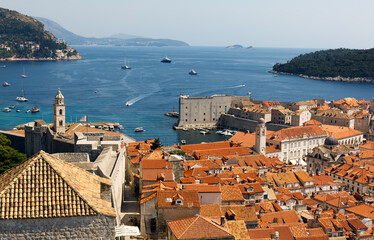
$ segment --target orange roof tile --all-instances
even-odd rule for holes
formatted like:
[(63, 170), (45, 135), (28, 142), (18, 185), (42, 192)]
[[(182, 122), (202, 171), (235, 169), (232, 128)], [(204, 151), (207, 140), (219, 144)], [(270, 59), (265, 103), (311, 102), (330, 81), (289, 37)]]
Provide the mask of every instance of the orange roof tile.
[(348, 127), (339, 126), (331, 125), (327, 125), (323, 124), (320, 128), (327, 132), (330, 137), (332, 135), (339, 140), (344, 138), (351, 137), (364, 134), (362, 132)]
[[(142, 180), (145, 181), (157, 181), (162, 180), (161, 178), (163, 177), (165, 179), (162, 181), (174, 181), (174, 177), (172, 169), (143, 169), (142, 172)], [(162, 173), (164, 175), (162, 176), (161, 175)]]
[(105, 136), (119, 136), (123, 134), (119, 132), (107, 131), (102, 129), (92, 128), (88, 126), (86, 126), (80, 123), (74, 123), (67, 129), (66, 130), (64, 135), (65, 137), (74, 138), (75, 131), (76, 132), (86, 133), (90, 133), (94, 132), (98, 133), (100, 132), (105, 133)]
[(22, 135), (25, 135), (25, 130), (10, 130), (12, 131), (7, 131), (9, 132), (18, 134)]
[(360, 204), (362, 205), (355, 206), (348, 208), (344, 209), (347, 211), (355, 214), (361, 217), (366, 217), (371, 219), (374, 220), (374, 207), (369, 205), (364, 204)]
[(274, 223), (274, 221), (274, 219), (277, 219), (277, 222), (275, 222), (276, 223), (280, 224), (285, 223), (298, 223), (300, 220), (299, 216), (297, 215), (296, 211), (292, 210), (293, 211), (283, 211), (270, 213), (266, 213), (260, 217), (261, 221), (265, 223)]
[(222, 201), (244, 201), (244, 199), (240, 189), (237, 185), (229, 186), (231, 185), (225, 185), (221, 187), (221, 191), (222, 191), (221, 197)]
[(171, 163), (169, 162), (165, 159), (150, 160), (144, 159), (141, 162), (142, 169), (171, 169)]
[(251, 153), (251, 151), (246, 147), (232, 147), (230, 148), (224, 148), (214, 149), (202, 150), (198, 150), (194, 151), (194, 154), (195, 158), (200, 159), (203, 157), (207, 158), (208, 157), (223, 157), (229, 155), (236, 155), (240, 156), (245, 155), (250, 155)]
[(213, 193), (221, 192), (221, 190), (220, 186), (215, 185), (199, 184), (186, 184), (182, 186), (187, 190), (194, 190), (199, 192), (200, 193), (206, 193), (211, 192), (209, 193), (215, 192)]
[(192, 154), (192, 152), (199, 150), (217, 149), (222, 148), (228, 148), (230, 147), (230, 143), (225, 141), (221, 142), (205, 143), (198, 144), (184, 145), (180, 146), (181, 150), (188, 154)]
[(298, 127), (293, 127), (285, 129), (280, 130), (274, 133), (270, 139), (272, 140), (279, 141), (296, 139), (303, 138), (304, 134), (309, 137), (321, 136), (326, 135), (326, 132), (319, 127), (317, 126), (296, 126)]
[(231, 234), (224, 228), (213, 222), (209, 219), (199, 216), (194, 217), (181, 219), (181, 220), (172, 221), (168, 222), (168, 226), (169, 226), (176, 239), (200, 239), (205, 238), (210, 239), (231, 238), (235, 237)]
[[(182, 207), (189, 208), (191, 207), (200, 208), (200, 202), (199, 198), (198, 193), (197, 191), (187, 190), (176, 190), (172, 191), (158, 191), (157, 193), (157, 197), (158, 207), (161, 208), (180, 208)], [(183, 197), (183, 204), (181, 205), (176, 205), (172, 198), (178, 194)]]
[(242, 220), (237, 220), (233, 221), (228, 221), (225, 223), (225, 227), (231, 234), (235, 236), (235, 239), (245, 240), (249, 240), (251, 239), (248, 235), (248, 233), (245, 222)]

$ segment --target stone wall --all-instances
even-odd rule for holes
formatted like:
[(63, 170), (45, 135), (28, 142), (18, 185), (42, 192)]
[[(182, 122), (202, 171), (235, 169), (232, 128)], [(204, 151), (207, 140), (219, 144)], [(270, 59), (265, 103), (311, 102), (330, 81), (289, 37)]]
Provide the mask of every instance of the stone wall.
[(20, 240), (33, 239), (57, 239), (61, 240), (68, 239), (114, 239), (115, 229), (115, 218), (101, 215), (96, 216), (67, 217), (63, 218), (49, 218), (27, 219), (0, 220), (0, 239), (16, 239)]
[(89, 157), (90, 156), (86, 153), (56, 153), (51, 155), (56, 156), (54, 157), (58, 158), (67, 162), (73, 163), (74, 162), (90, 162)]
[[(253, 120), (235, 117), (235, 116), (227, 114), (222, 114), (217, 124), (218, 127), (223, 128), (227, 128), (235, 130), (246, 131), (254, 132), (258, 123), (256, 120)], [(266, 123), (267, 130), (276, 131), (286, 128), (290, 128), (292, 126), (286, 125), (276, 124), (270, 123)]]
[(4, 134), (7, 138), (11, 140), (11, 147), (18, 150), (19, 152), (24, 153), (25, 153), (25, 137), (22, 135), (5, 131), (0, 131), (0, 134)]

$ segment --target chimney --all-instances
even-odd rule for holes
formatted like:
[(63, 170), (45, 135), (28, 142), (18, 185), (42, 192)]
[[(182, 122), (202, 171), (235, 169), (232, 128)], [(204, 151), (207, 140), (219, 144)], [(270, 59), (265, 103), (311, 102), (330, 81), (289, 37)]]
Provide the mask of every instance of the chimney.
[(221, 216), (220, 225), (223, 226), (224, 226), (225, 222), (225, 216)]
[(271, 239), (274, 240), (278, 240), (279, 238), (279, 232), (277, 231), (275, 231), (275, 233), (271, 235)]

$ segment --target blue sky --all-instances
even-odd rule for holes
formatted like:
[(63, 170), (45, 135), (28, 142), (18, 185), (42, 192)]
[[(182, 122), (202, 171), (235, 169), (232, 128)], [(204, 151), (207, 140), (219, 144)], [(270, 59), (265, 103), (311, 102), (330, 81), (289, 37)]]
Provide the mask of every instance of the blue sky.
[(312, 48), (337, 48), (341, 47), (354, 48), (372, 48), (374, 44), (374, 32), (371, 27), (374, 22), (374, 0), (316, 0), (312, 1), (302, 0), (170, 0), (109, 0), (105, 1), (87, 0), (65, 0), (61, 1), (41, 0), (1, 0), (1, 7), (12, 9), (30, 16), (44, 17), (55, 21), (67, 29), (79, 35), (90, 37), (104, 37), (119, 33), (124, 33), (156, 38), (168, 38), (182, 40), (196, 46), (224, 46), (233, 44), (252, 45), (256, 47), (289, 47)]

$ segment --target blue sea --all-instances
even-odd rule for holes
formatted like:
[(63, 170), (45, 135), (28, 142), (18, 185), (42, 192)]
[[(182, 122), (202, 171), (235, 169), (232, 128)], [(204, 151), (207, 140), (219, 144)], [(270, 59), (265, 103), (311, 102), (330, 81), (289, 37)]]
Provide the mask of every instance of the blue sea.
[[(197, 132), (174, 131), (172, 127), (178, 119), (164, 116), (165, 112), (178, 111), (178, 99), (180, 94), (203, 97), (218, 94), (247, 95), (250, 91), (253, 98), (262, 100), (295, 101), (310, 100), (314, 98), (323, 98), (329, 100), (335, 100), (347, 97), (370, 100), (374, 95), (374, 84), (364, 83), (329, 82), (282, 75), (275, 77), (269, 71), (276, 62), (285, 62), (300, 54), (317, 50), (315, 49), (257, 48), (253, 50), (237, 49), (228, 49), (220, 47), (114, 47), (74, 46), (85, 60), (61, 62), (18, 62), (0, 63), (7, 66), (0, 69), (0, 82), (7, 81), (12, 87), (0, 87), (0, 109), (14, 104), (21, 112), (0, 113), (0, 129), (9, 130), (15, 126), (38, 119), (53, 123), (53, 105), (56, 92), (59, 87), (65, 97), (67, 122), (74, 122), (87, 114), (89, 122), (109, 121), (118, 122), (124, 126), (124, 133), (138, 140), (158, 137), (165, 146), (177, 143), (182, 139), (187, 139), (187, 143), (206, 142), (223, 139), (215, 134), (202, 135)], [(21, 92), (21, 82), (24, 68), (28, 77), (22, 80), (28, 103), (19, 103), (14, 100)], [(132, 70), (123, 70), (119, 67), (124, 63), (125, 59), (130, 63)], [(24, 112), (36, 105), (42, 111), (33, 114)], [(159, 62), (166, 56), (173, 60), (170, 64)], [(142, 133), (134, 133), (135, 127), (142, 127), (146, 130)], [(199, 74), (193, 77), (187, 73), (194, 68)], [(126, 102), (133, 104), (126, 108)]]

